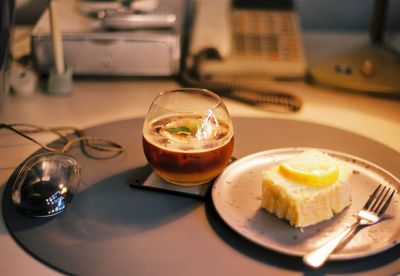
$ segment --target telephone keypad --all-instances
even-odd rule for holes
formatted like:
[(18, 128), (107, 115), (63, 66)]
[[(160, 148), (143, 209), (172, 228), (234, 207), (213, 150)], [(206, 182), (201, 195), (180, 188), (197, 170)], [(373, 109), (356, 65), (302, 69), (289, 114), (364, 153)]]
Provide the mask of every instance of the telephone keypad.
[(298, 37), (297, 23), (295, 15), (287, 12), (264, 10), (266, 11), (242, 10), (237, 9), (233, 11), (233, 56), (258, 59), (261, 58), (272, 61), (297, 61), (302, 57)]

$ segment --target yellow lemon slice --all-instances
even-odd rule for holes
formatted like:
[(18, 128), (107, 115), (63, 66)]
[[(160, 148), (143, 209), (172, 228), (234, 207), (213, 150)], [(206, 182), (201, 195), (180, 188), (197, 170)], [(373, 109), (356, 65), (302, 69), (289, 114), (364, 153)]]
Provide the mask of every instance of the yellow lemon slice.
[(319, 151), (313, 150), (309, 150), (311, 151), (306, 151), (300, 154), (295, 158), (286, 162), (280, 164), (279, 167), (280, 173), (286, 177), (296, 182), (311, 186), (326, 186), (334, 183), (338, 178), (339, 173), (338, 168), (334, 159), (326, 154)]

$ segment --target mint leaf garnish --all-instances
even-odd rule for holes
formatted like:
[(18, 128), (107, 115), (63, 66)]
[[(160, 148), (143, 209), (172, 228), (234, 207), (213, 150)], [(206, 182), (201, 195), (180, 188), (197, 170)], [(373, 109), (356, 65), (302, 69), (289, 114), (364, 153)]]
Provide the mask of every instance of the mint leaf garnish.
[(173, 127), (167, 128), (167, 131), (173, 134), (179, 134), (177, 135), (183, 134), (187, 135), (191, 134), (190, 128), (186, 126), (181, 126), (177, 127)]

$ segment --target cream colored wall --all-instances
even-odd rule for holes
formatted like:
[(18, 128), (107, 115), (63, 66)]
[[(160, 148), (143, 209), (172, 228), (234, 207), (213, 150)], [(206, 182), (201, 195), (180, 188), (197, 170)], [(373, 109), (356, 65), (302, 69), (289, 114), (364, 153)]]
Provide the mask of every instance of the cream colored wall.
[[(351, 30), (360, 31), (369, 29), (372, 12), (375, 0), (294, 0), (300, 15), (302, 27), (309, 30), (342, 30), (346, 31)], [(400, 0), (388, 0), (389, 7), (388, 12), (388, 27), (393, 29), (400, 30)]]
[[(358, 30), (368, 30), (374, 0), (294, 0), (299, 12), (300, 17), (303, 29), (309, 29)], [(31, 24), (35, 22), (43, 10), (48, 4), (49, 0), (16, 0), (17, 8), (17, 23), (26, 24)], [(390, 15), (388, 25), (394, 28), (400, 29), (400, 0), (389, 0)], [(61, 1), (76, 1), (74, 0), (58, 0)]]

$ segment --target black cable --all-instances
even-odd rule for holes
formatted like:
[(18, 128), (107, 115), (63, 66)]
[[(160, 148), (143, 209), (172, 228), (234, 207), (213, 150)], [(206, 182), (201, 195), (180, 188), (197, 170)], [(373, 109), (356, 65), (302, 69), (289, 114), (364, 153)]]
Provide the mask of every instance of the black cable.
[(210, 80), (210, 76), (205, 76), (200, 73), (200, 67), (202, 62), (206, 59), (221, 59), (221, 58), (217, 50), (212, 48), (204, 49), (194, 56), (192, 68), (184, 71), (181, 76), (181, 82), (186, 86), (205, 88), (213, 91), (221, 96), (229, 98), (268, 111), (292, 112), (296, 112), (300, 110), (302, 106), (302, 100), (293, 94), (277, 91), (272, 91), (268, 89), (264, 89), (252, 87), (251, 86), (232, 82), (216, 81)]

